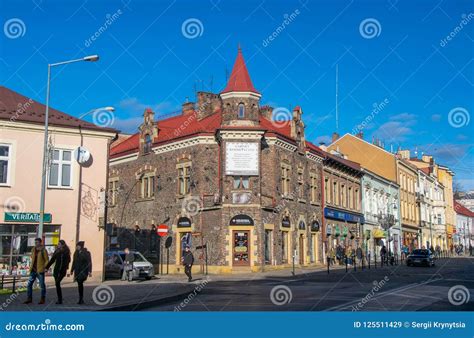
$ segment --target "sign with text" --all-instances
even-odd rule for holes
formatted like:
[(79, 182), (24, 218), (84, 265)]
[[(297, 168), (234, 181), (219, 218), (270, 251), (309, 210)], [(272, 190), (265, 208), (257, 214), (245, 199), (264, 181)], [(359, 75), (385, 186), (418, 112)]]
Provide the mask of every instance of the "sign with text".
[(225, 155), (226, 159), (225, 163), (226, 169), (226, 175), (239, 176), (255, 176), (259, 175), (259, 144), (255, 142), (226, 142), (226, 153)]
[[(40, 214), (38, 213), (16, 212), (5, 212), (4, 217), (4, 221), (7, 222), (33, 223), (39, 223), (40, 218)], [(52, 214), (46, 213), (44, 215), (43, 221), (46, 223), (51, 223), (52, 221)]]

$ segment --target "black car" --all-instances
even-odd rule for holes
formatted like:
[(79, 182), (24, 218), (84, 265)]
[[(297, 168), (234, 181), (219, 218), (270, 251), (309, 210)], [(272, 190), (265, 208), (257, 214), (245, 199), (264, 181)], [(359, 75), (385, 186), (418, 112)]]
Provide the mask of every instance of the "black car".
[(426, 249), (416, 249), (412, 251), (412, 253), (407, 257), (406, 262), (407, 266), (423, 265), (426, 266), (430, 267), (435, 265), (435, 260), (433, 255), (430, 250)]

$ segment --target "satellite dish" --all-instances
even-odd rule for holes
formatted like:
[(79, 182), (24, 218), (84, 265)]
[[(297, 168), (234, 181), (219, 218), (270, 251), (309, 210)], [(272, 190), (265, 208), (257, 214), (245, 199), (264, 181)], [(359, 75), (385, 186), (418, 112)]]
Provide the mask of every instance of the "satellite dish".
[(77, 162), (81, 165), (85, 164), (89, 161), (91, 157), (91, 152), (90, 154), (89, 150), (82, 146), (79, 146), (74, 152), (74, 156)]

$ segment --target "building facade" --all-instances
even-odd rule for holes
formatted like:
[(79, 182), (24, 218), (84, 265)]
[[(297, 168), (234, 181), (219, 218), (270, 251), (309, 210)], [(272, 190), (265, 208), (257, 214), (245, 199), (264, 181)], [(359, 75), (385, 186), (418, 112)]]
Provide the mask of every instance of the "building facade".
[(363, 174), (362, 179), (362, 208), (365, 220), (364, 228), (365, 248), (366, 252), (373, 258), (376, 253), (378, 256), (382, 246), (385, 245), (390, 252), (396, 255), (400, 254), (402, 233), (400, 219), (400, 192), (398, 184), (388, 180), (366, 169), (362, 169)]
[[(92, 254), (93, 276), (102, 278), (104, 250), (104, 200), (107, 181), (107, 164), (109, 144), (116, 134), (115, 130), (97, 126), (50, 108), (49, 117), (49, 154), (45, 211), (44, 242), (50, 256), (61, 238), (74, 250), (76, 241), (82, 240)], [(35, 101), (4, 87), (0, 87), (0, 168), (0, 273), (26, 275), (30, 265), (30, 255), (38, 230), (40, 191), (41, 187), (44, 123), (45, 106)], [(87, 159), (83, 152), (91, 154)]]
[(364, 246), (363, 228), (364, 222), (364, 217), (361, 211), (361, 179), (362, 173), (359, 164), (346, 159), (339, 153), (333, 152), (327, 153), (324, 160), (323, 173), (324, 205), (324, 223), (325, 245), (324, 250), (326, 253), (336, 249), (338, 245), (342, 247), (355, 249)]
[[(198, 92), (196, 103), (185, 102), (180, 115), (155, 122), (153, 111), (147, 110), (138, 132), (114, 146), (111, 151), (109, 183), (112, 202), (109, 206), (108, 221), (112, 227), (107, 245), (111, 247), (131, 246), (160, 261), (165, 242), (172, 243), (169, 249), (169, 272), (182, 271), (181, 260), (183, 248), (189, 244), (196, 257), (195, 269), (205, 269), (210, 273), (257, 271), (290, 267), (293, 263), (297, 266), (315, 265), (322, 262), (322, 165), (325, 155), (323, 151), (305, 140), (302, 108), (296, 106), (289, 121), (276, 121), (272, 120), (273, 108), (260, 105), (261, 94), (254, 88), (240, 49), (227, 85), (220, 93)], [(158, 239), (154, 234), (158, 224), (169, 225), (168, 238)]]
[(474, 217), (474, 213), (465, 207), (457, 201), (454, 201), (454, 209), (456, 213), (456, 226), (455, 231), (453, 235), (453, 245), (462, 246), (463, 253), (467, 254), (471, 254), (473, 243), (473, 237)]

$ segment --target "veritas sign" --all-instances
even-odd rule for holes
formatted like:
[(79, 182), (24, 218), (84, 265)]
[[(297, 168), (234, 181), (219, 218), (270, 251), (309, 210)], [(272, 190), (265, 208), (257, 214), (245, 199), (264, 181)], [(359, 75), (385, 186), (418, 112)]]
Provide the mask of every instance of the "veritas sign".
[(226, 175), (241, 176), (239, 175), (248, 176), (259, 176), (259, 144), (255, 142), (226, 142), (226, 159), (225, 163), (226, 169)]
[[(11, 222), (32, 223), (39, 223), (40, 218), (40, 214), (38, 213), (16, 212), (5, 212), (4, 217), (5, 222)], [(44, 223), (51, 223), (52, 219), (52, 215), (48, 213), (45, 213), (43, 219)]]

